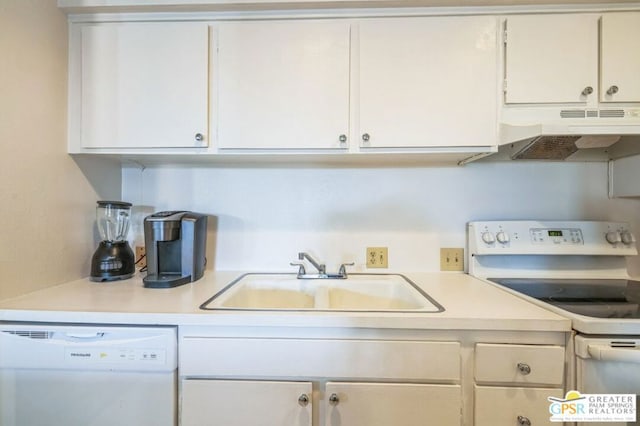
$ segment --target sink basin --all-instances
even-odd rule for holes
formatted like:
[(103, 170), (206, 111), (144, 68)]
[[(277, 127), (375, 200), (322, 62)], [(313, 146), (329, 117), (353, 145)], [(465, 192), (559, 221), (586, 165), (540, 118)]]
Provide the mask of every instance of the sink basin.
[(403, 275), (396, 274), (351, 274), (345, 279), (298, 279), (295, 274), (282, 274), (250, 273), (241, 276), (205, 302), (200, 308), (207, 310), (270, 310), (320, 311), (413, 312), (439, 313), (445, 309)]

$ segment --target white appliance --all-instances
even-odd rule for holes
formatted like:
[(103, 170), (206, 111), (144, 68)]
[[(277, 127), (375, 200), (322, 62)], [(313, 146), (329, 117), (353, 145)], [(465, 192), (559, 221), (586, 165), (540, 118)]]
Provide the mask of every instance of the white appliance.
[[(568, 349), (576, 354), (568, 365), (567, 389), (592, 394), (640, 394), (640, 281), (635, 281), (628, 276), (625, 256), (637, 255), (635, 239), (627, 224), (610, 222), (576, 221), (489, 221), (468, 223), (468, 273), (570, 319), (574, 330)], [(640, 418), (634, 423), (585, 423), (585, 425), (640, 425)]]
[(82, 326), (14, 323), (0, 323), (0, 426), (36, 426), (43, 425), (87, 426), (142, 425), (156, 426), (177, 424), (177, 336), (175, 327)]

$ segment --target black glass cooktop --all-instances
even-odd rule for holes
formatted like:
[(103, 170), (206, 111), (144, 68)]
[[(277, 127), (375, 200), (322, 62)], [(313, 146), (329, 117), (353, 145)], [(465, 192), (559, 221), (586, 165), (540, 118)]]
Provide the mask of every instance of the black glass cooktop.
[(626, 280), (609, 280), (561, 279), (510, 279), (489, 279), (491, 281), (544, 302), (573, 313), (600, 318), (640, 318), (640, 281)]

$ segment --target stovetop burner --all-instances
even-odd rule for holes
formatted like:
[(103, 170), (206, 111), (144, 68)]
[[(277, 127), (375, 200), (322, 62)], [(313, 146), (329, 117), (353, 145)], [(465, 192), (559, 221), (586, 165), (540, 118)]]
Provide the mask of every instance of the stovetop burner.
[(582, 315), (599, 318), (640, 318), (640, 281), (613, 279), (513, 279), (507, 278), (505, 279), (488, 279), (491, 281), (521, 293), (570, 312)]

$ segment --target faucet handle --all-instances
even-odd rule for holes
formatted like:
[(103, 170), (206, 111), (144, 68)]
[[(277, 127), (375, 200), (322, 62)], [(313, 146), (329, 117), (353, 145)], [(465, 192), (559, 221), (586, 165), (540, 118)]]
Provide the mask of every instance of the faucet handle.
[(355, 264), (355, 262), (348, 262), (346, 263), (342, 263), (340, 266), (338, 273), (340, 275), (342, 275), (346, 277), (347, 273), (346, 270), (346, 266), (354, 266)]
[(300, 262), (290, 262), (290, 265), (293, 266), (298, 266), (298, 276), (301, 276), (306, 274), (304, 263)]

